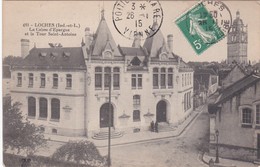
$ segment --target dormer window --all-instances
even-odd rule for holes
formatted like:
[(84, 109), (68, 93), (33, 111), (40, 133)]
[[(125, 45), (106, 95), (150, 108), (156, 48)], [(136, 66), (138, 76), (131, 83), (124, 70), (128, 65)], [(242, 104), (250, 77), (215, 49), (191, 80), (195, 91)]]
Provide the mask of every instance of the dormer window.
[(71, 53), (69, 52), (63, 52), (63, 56), (66, 60), (67, 59), (70, 57)]
[(57, 58), (56, 57), (58, 56), (58, 53), (52, 52), (50, 55), (50, 56), (53, 60)]
[(106, 51), (103, 51), (102, 55), (104, 59), (109, 59), (113, 58), (113, 56), (112, 51), (108, 50), (104, 50)]
[(43, 52), (42, 52), (38, 55), (41, 57), (46, 57), (47, 55), (47, 53)]

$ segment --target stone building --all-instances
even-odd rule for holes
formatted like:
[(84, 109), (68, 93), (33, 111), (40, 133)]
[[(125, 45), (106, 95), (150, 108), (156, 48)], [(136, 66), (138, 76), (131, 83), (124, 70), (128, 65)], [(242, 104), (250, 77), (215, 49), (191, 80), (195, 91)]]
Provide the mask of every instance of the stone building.
[[(173, 36), (169, 34), (166, 41), (161, 31), (159, 31), (152, 37), (146, 39), (143, 46), (140, 45), (140, 39), (137, 35), (134, 41), (132, 47), (123, 47), (116, 44), (106, 22), (103, 14), (95, 34), (91, 35), (89, 27), (85, 29), (85, 42), (82, 42), (81, 47), (70, 47), (32, 48), (29, 53), (20, 64), (12, 68), (12, 89), (11, 93), (12, 97), (15, 101), (19, 101), (23, 104), (21, 109), (30, 121), (38, 125), (43, 125), (42, 130), (49, 134), (55, 134), (69, 136), (83, 136), (92, 137), (98, 134), (108, 127), (109, 90), (110, 75), (111, 73), (111, 95), (112, 125), (114, 134), (129, 133), (148, 130), (151, 121), (154, 120), (166, 126), (176, 126), (189, 116), (193, 107), (192, 97), (193, 93), (193, 70), (178, 56), (172, 52), (173, 44)], [(25, 40), (23, 40), (22, 46), (29, 46), (24, 44)]]
[(230, 31), (227, 36), (227, 46), (228, 50), (227, 51), (228, 55), (227, 56), (227, 63), (230, 64), (234, 62), (234, 61), (238, 63), (239, 64), (248, 64), (247, 55), (248, 36), (247, 27), (248, 29), (247, 25), (244, 25), (243, 21), (240, 17), (240, 13), (238, 10), (236, 13), (236, 17), (231, 26)]
[(219, 132), (219, 153), (221, 157), (225, 157), (234, 159), (247, 160), (255, 160), (260, 158), (260, 133), (259, 129), (260, 125), (260, 76), (252, 74), (243, 77), (237, 81), (223, 89), (220, 93), (214, 104), (209, 104), (210, 124), (210, 152), (215, 154), (216, 142), (216, 137), (215, 133), (217, 129)]

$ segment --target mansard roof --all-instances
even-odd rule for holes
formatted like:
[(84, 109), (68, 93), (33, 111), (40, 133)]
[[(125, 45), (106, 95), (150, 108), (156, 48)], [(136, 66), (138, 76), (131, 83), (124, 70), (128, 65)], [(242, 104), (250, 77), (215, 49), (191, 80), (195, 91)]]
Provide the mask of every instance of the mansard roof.
[[(146, 48), (146, 49), (151, 57), (157, 57), (162, 46), (163, 47), (165, 44), (165, 40), (163, 35), (160, 29), (151, 37), (148, 37), (145, 41), (143, 47)], [(157, 24), (157, 23), (154, 23), (153, 27), (159, 26)], [(155, 29), (154, 27), (153, 29)]]
[(259, 82), (260, 80), (260, 76), (258, 76), (253, 74), (251, 75), (246, 76), (229, 86), (223, 90), (222, 90), (220, 95), (216, 101), (215, 104), (220, 104), (226, 101), (236, 95), (239, 94), (244, 91), (248, 88), (250, 87), (257, 82)]
[(145, 50), (141, 47), (140, 48), (130, 47), (123, 47), (119, 46), (119, 50), (121, 51), (122, 55), (129, 56), (146, 56), (147, 54)]
[(56, 48), (35, 48), (31, 49), (29, 55), (22, 60), (18, 65), (14, 66), (14, 70), (16, 68), (25, 68), (32, 69), (30, 68), (37, 69), (72, 69), (70, 70), (77, 69), (86, 69), (86, 66), (82, 49), (81, 47), (60, 47)]
[(102, 17), (96, 32), (94, 38), (93, 42), (92, 43), (92, 55), (96, 56), (100, 56), (105, 49), (109, 49), (113, 52), (114, 56), (121, 56), (121, 55), (114, 40), (106, 22), (105, 18), (103, 17)]

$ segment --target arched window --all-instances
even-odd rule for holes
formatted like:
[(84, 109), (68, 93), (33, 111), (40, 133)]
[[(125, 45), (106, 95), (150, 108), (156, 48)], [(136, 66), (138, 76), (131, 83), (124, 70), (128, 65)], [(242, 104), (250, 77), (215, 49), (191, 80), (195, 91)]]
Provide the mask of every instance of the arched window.
[(29, 87), (32, 87), (33, 85), (33, 76), (34, 78), (33, 73), (29, 73)]
[(17, 76), (17, 86), (22, 86), (22, 73), (18, 73)]
[(105, 89), (109, 89), (110, 79), (111, 72), (111, 68), (109, 67), (105, 67), (104, 81), (104, 85)]
[(36, 115), (36, 99), (33, 97), (29, 97), (28, 100), (28, 116), (33, 117), (37, 116)]
[(153, 88), (159, 88), (159, 72), (158, 68), (153, 68)]
[(136, 107), (140, 107), (141, 102), (140, 99), (140, 95), (134, 95), (133, 98), (133, 106)]
[(165, 68), (161, 68), (161, 73), (160, 84), (161, 88), (166, 88), (166, 69)]
[(171, 88), (173, 87), (173, 70), (174, 69), (170, 68), (168, 70), (168, 87)]
[(140, 110), (134, 110), (133, 113), (133, 122), (139, 122), (140, 120)]
[(114, 67), (116, 68), (113, 68), (113, 88), (115, 89), (119, 89), (120, 85), (120, 69), (118, 67)]
[(47, 99), (45, 98), (40, 98), (39, 103), (39, 107), (40, 111), (39, 116), (42, 118), (47, 118), (48, 112), (48, 108)]
[(102, 67), (96, 67), (95, 70), (95, 88), (97, 89), (101, 89), (102, 87)]
[(55, 98), (51, 100), (51, 119), (60, 119), (60, 100)]
[(41, 81), (40, 85), (41, 83), (40, 87), (45, 87), (46, 82), (45, 78), (45, 74), (43, 73), (40, 74), (41, 80)]
[(66, 77), (66, 88), (71, 88), (72, 86), (72, 75), (71, 74), (67, 74)]
[(58, 87), (58, 74), (53, 74), (53, 87), (56, 88)]

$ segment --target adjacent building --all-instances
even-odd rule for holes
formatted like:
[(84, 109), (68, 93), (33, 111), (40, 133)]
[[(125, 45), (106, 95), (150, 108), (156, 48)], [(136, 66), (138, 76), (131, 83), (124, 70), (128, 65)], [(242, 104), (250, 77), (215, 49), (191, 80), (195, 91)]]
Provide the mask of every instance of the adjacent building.
[(255, 160), (260, 158), (260, 129), (259, 131), (260, 123), (260, 76), (252, 74), (243, 77), (237, 81), (223, 89), (220, 93), (214, 104), (209, 104), (210, 124), (210, 152), (215, 154), (216, 140), (216, 130), (220, 131), (218, 139), (219, 143), (219, 153), (221, 157), (225, 157), (235, 159), (245, 160), (250, 161)]
[[(173, 53), (173, 36), (169, 35), (165, 38), (160, 30), (152, 37), (146, 39), (143, 46), (140, 45), (140, 37), (136, 36), (134, 41), (132, 47), (124, 47), (116, 44), (106, 22), (103, 14), (95, 34), (91, 35), (89, 27), (85, 29), (85, 40), (80, 47), (62, 47), (56, 46), (49, 48), (32, 48), (22, 62), (12, 68), (11, 78), (12, 88), (11, 93), (12, 97), (15, 101), (19, 101), (23, 104), (21, 109), (30, 121), (38, 125), (43, 125), (42, 129), (45, 133), (69, 136), (83, 136), (92, 137), (101, 131), (107, 129), (109, 120), (108, 112), (110, 106), (112, 112), (112, 118), (111, 123), (114, 131), (128, 133), (148, 130), (152, 120), (170, 126), (179, 124), (188, 116), (193, 109), (193, 71), (180, 57)], [(111, 82), (111, 107), (109, 104), (109, 86)], [(28, 40), (22, 40), (22, 46), (29, 47)], [(21, 52), (26, 53), (26, 49), (23, 48)], [(158, 26), (155, 22), (154, 26)]]

